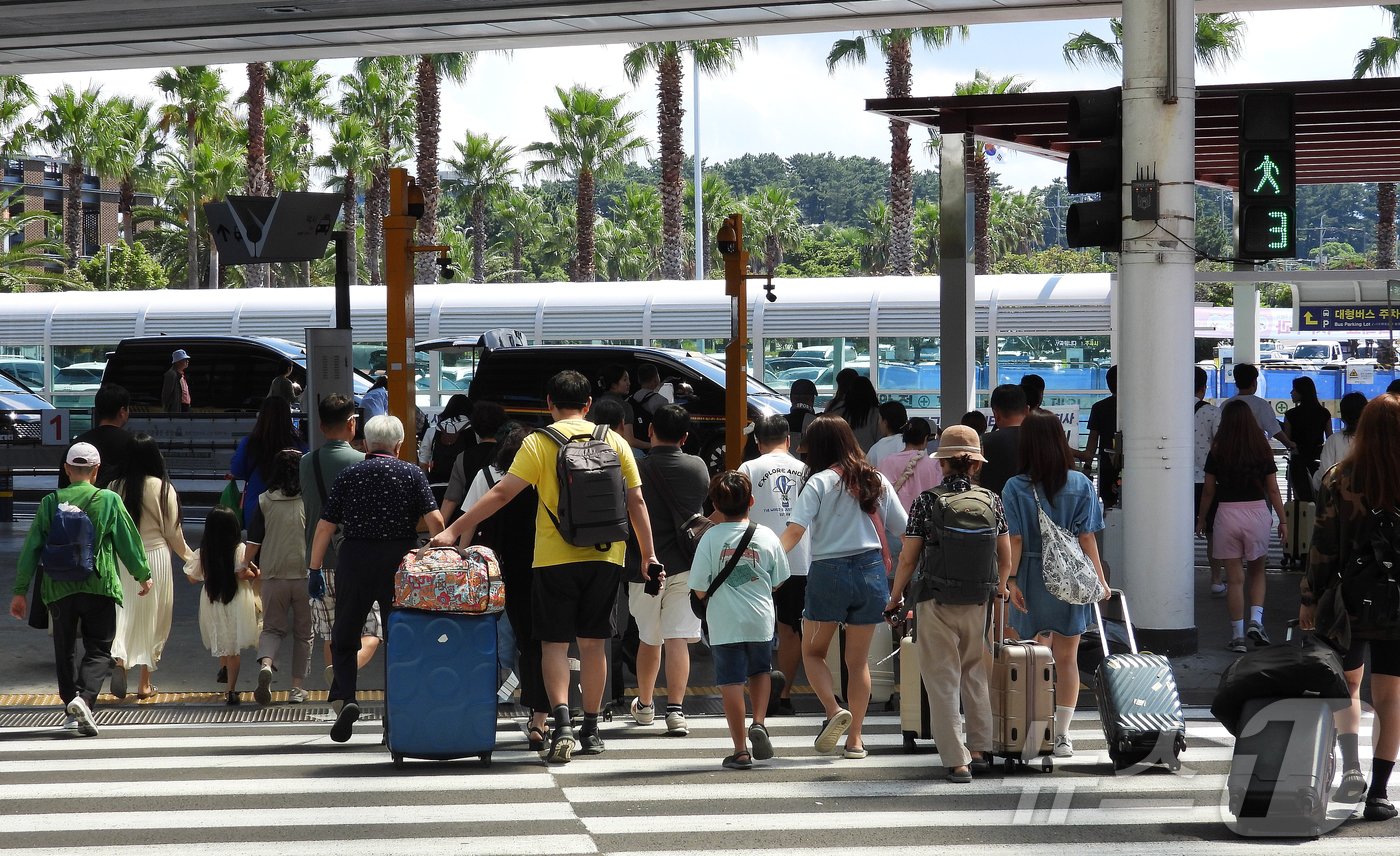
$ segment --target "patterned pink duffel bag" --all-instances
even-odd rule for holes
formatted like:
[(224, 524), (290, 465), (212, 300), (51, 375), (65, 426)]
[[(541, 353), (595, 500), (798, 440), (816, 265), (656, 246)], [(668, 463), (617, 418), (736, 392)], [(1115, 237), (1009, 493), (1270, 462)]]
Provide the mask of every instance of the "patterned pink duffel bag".
[(467, 614), (489, 614), (503, 611), (505, 603), (505, 590), (498, 561), (493, 551), (486, 547), (472, 546), (467, 548), (451, 547), (427, 547), (405, 554), (395, 575), (394, 607), (436, 612)]

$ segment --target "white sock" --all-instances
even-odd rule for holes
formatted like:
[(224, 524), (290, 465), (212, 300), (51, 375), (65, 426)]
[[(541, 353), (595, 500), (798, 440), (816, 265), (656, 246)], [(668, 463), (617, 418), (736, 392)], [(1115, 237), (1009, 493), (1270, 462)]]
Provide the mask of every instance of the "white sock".
[(1253, 606), (1251, 609), (1251, 620), (1261, 625), (1263, 624), (1263, 606)]
[(1056, 705), (1054, 715), (1054, 732), (1056, 737), (1063, 736), (1067, 736), (1075, 709), (1074, 707)]
[(1242, 618), (1241, 620), (1232, 621), (1232, 639), (1242, 639), (1244, 636), (1244, 626), (1245, 622)]

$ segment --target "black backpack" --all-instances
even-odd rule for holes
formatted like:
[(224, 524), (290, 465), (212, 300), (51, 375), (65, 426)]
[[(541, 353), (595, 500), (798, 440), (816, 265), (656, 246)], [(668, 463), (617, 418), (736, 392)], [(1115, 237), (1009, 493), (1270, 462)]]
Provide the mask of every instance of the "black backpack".
[(579, 547), (593, 547), (605, 553), (614, 542), (626, 542), (629, 532), (624, 483), (619, 455), (606, 439), (609, 427), (597, 424), (592, 432), (567, 437), (552, 426), (543, 427), (540, 431), (559, 446), (556, 461), (559, 495), (557, 516), (545, 506), (546, 512), (566, 542)]
[(455, 431), (447, 432), (443, 424), (439, 423), (432, 439), (431, 458), (429, 473), (429, 481), (433, 483), (443, 483), (449, 481), (456, 458), (463, 452), (475, 444), (475, 434), (470, 425), (464, 425)]
[(916, 602), (933, 600), (946, 605), (971, 605), (988, 603), (999, 582), (997, 551), (998, 528), (994, 493), (984, 488), (974, 487), (967, 491), (953, 492), (940, 486), (929, 490), (934, 499), (925, 538), (922, 568), (915, 582)]
[(669, 402), (656, 390), (643, 389), (632, 396), (634, 437), (640, 440), (647, 440), (649, 436), (649, 429), (656, 411)]
[(1400, 639), (1400, 566), (1400, 515), (1388, 510), (1373, 510), (1356, 546), (1356, 556), (1351, 567), (1343, 569), (1340, 593), (1352, 623), (1352, 630), (1361, 632), (1368, 638)]

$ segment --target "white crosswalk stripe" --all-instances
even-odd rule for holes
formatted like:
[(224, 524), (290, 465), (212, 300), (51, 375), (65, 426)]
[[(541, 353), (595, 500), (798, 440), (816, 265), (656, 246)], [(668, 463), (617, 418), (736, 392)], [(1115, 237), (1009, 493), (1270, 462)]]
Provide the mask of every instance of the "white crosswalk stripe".
[[(815, 717), (785, 717), (769, 721), (777, 756), (748, 773), (723, 770), (718, 761), (732, 750), (722, 718), (692, 716), (690, 737), (669, 738), (625, 720), (603, 725), (606, 753), (550, 768), (528, 751), (518, 723), (501, 720), (493, 763), (414, 761), (396, 770), (381, 744), (379, 724), (364, 724), (346, 746), (330, 743), (324, 724), (110, 726), (96, 739), (80, 739), (54, 729), (0, 731), (0, 856), (242, 856), (260, 850), (342, 852), (356, 856), (625, 854), (629, 856), (695, 856), (722, 851), (754, 856), (888, 856), (891, 849), (944, 856), (1021, 856), (1029, 845), (1059, 845), (1095, 853), (1200, 856), (1260, 851), (1258, 843), (1235, 837), (1225, 826), (1224, 792), (1231, 751), (1230, 736), (1200, 710), (1192, 710), (1182, 773), (1159, 770), (1113, 776), (1094, 714), (1081, 714), (1072, 725), (1076, 757), (1056, 760), (1054, 772), (987, 773), (968, 786), (948, 784), (929, 745), (905, 755), (897, 717), (882, 712), (867, 719), (865, 741), (873, 754), (861, 761), (816, 755), (811, 745), (819, 724)], [(1320, 841), (1291, 844), (1290, 853), (1394, 854), (1400, 847), (1400, 826), (1351, 821)], [(1351, 809), (1333, 805), (1339, 819)]]

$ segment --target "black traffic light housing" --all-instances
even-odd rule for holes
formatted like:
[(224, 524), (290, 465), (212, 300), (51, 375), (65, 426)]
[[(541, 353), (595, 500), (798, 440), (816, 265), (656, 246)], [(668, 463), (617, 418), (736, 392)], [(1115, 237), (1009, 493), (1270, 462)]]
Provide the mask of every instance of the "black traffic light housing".
[(1295, 136), (1293, 94), (1285, 92), (1254, 92), (1241, 94), (1239, 104), (1240, 124), (1239, 143), (1240, 183), (1239, 256), (1249, 259), (1296, 258), (1296, 235)]
[(1120, 251), (1122, 234), (1122, 208), (1121, 87), (1107, 90), (1081, 93), (1071, 96), (1068, 103), (1067, 126), (1069, 139), (1073, 141), (1088, 140), (1098, 141), (1098, 145), (1077, 148), (1069, 153), (1067, 168), (1067, 190), (1073, 194), (1099, 193), (1100, 201), (1075, 203), (1068, 210), (1066, 222), (1066, 241), (1070, 247), (1099, 247), (1106, 252)]

